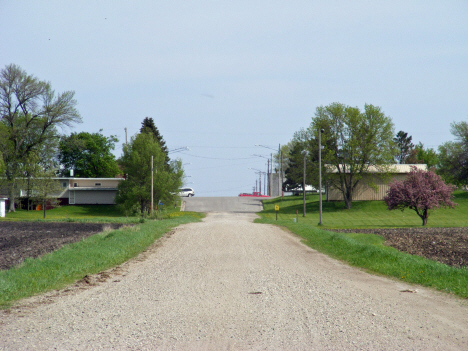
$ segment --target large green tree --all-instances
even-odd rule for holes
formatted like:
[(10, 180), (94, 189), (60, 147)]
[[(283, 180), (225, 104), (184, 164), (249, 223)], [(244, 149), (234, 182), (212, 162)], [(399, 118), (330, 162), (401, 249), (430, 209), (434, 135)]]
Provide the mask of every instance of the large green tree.
[(439, 155), (438, 172), (446, 182), (460, 186), (466, 186), (468, 183), (468, 123), (464, 121), (460, 122), (453, 122), (451, 125), (451, 132), (454, 136), (456, 140), (447, 142), (438, 147)]
[(318, 107), (309, 129), (312, 134), (317, 135), (319, 128), (323, 131), (322, 136), (323, 144), (322, 159), (329, 165), (328, 171), (334, 174), (328, 177), (328, 184), (341, 191), (347, 209), (351, 208), (353, 197), (353, 193), (358, 184), (372, 186), (367, 177), (369, 169), (375, 169), (382, 174), (386, 174), (394, 159), (395, 153), (395, 145), (393, 139), (394, 132), (392, 120), (383, 113), (380, 107), (366, 104), (363, 111), (356, 107), (347, 106), (340, 103), (333, 103), (327, 106)]
[(6, 179), (8, 194), (10, 201), (10, 211), (15, 211), (15, 201), (17, 194), (17, 179), (22, 176), (22, 170), (29, 154), (33, 152), (40, 153), (41, 149), (44, 149), (44, 145), (58, 138), (58, 128), (68, 127), (77, 122), (81, 122), (81, 118), (76, 108), (76, 102), (73, 91), (66, 91), (57, 95), (49, 83), (38, 79), (32, 75), (28, 74), (17, 65), (10, 64), (0, 71), (0, 132), (2, 136), (0, 144), (5, 170), (4, 175)]
[(151, 156), (153, 156), (153, 176), (154, 202), (172, 203), (178, 190), (182, 184), (183, 172), (180, 161), (174, 161), (166, 165), (165, 161), (166, 155), (161, 149), (159, 142), (149, 133), (140, 133), (133, 137), (129, 143), (123, 147), (123, 155), (119, 160), (123, 173), (125, 174), (126, 180), (119, 183), (116, 199), (116, 203), (124, 210), (126, 214), (137, 213), (143, 214), (151, 210)]
[(406, 163), (411, 164), (426, 164), (429, 169), (436, 167), (439, 161), (438, 154), (431, 148), (425, 148), (423, 144), (420, 142), (412, 149), (409, 155), (406, 160)]
[(74, 168), (74, 177), (102, 178), (111, 178), (120, 173), (116, 159), (112, 152), (118, 139), (114, 136), (106, 137), (100, 133), (90, 133), (86, 132), (72, 133), (68, 136), (64, 136), (60, 139), (58, 160), (62, 166), (61, 174), (64, 176), (70, 176), (70, 170)]

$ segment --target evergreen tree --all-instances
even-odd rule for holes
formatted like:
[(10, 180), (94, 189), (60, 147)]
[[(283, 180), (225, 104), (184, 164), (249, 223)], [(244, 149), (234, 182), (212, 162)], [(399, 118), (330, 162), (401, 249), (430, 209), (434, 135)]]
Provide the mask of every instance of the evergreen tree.
[(153, 118), (149, 117), (146, 117), (143, 121), (141, 126), (140, 133), (145, 133), (152, 134), (155, 140), (159, 143), (161, 150), (165, 155), (165, 166), (169, 165), (170, 159), (168, 155), (168, 150), (165, 142), (159, 131), (155, 125), (154, 122)]
[(398, 152), (398, 153), (395, 158), (399, 164), (406, 164), (409, 156), (411, 155), (413, 148), (414, 150), (414, 145), (412, 142), (412, 136), (408, 136), (408, 133), (401, 131), (399, 131), (394, 139), (393, 139), (397, 146)]

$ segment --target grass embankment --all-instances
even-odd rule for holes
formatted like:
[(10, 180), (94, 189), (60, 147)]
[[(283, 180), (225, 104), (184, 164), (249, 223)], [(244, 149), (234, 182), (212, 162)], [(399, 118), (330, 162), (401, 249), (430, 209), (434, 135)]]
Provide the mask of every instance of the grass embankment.
[[(81, 222), (93, 222), (104, 223), (108, 222), (119, 223), (136, 223), (140, 222), (140, 217), (125, 217), (119, 210), (117, 206), (111, 205), (87, 205), (77, 206), (65, 206), (59, 207), (46, 211), (46, 218), (44, 219), (42, 210), (37, 211), (35, 210), (28, 211), (24, 210), (18, 210), (15, 212), (10, 212), (6, 214), (6, 217), (1, 219), (3, 221), (49, 221), (58, 222), (62, 221)], [(175, 209), (171, 208), (163, 211), (164, 215), (168, 216), (179, 211), (180, 207)]]
[[(173, 212), (167, 214), (167, 220), (146, 220), (133, 226), (125, 226), (117, 230), (106, 231), (89, 237), (84, 240), (65, 246), (58, 250), (35, 259), (26, 259), (20, 266), (6, 270), (0, 271), (0, 308), (6, 308), (14, 301), (40, 293), (55, 289), (59, 289), (78, 280), (89, 274), (94, 274), (120, 264), (137, 255), (151, 245), (154, 241), (173, 228), (181, 224), (200, 220), (203, 216), (202, 214), (187, 212)], [(102, 217), (103, 213), (98, 213), (99, 217), (94, 216), (95, 212), (88, 206), (74, 206), (73, 210), (69, 206), (47, 211), (51, 213), (55, 211), (56, 219), (72, 218), (82, 221), (102, 221), (107, 222), (130, 223), (130, 218), (122, 217)], [(76, 217), (61, 217), (65, 212), (69, 215), (74, 211)], [(24, 219), (24, 214), (18, 213), (19, 218)], [(78, 216), (79, 211), (88, 215)], [(134, 218), (135, 222), (139, 222), (138, 218)], [(53, 214), (48, 219), (54, 219)]]
[[(381, 236), (370, 234), (349, 234), (335, 233), (327, 230), (350, 228), (378, 228), (421, 227), (421, 221), (414, 211), (388, 211), (383, 201), (355, 202), (350, 210), (345, 209), (344, 204), (336, 202), (332, 203), (323, 202), (323, 227), (318, 226), (319, 217), (318, 212), (318, 195), (309, 195), (307, 199), (307, 208), (306, 217), (302, 217), (302, 198), (290, 197), (284, 199), (278, 198), (264, 201), (264, 211), (260, 213), (261, 218), (255, 222), (275, 224), (288, 228), (292, 232), (302, 237), (307, 245), (334, 258), (344, 261), (354, 266), (363, 268), (371, 272), (397, 278), (408, 283), (414, 283), (452, 293), (468, 299), (468, 268), (455, 268), (424, 258), (407, 254), (383, 245), (384, 240)], [(465, 215), (468, 211), (468, 194), (464, 192), (455, 192), (455, 202), (459, 204), (455, 209), (440, 209), (433, 212), (429, 218), (428, 226), (437, 227), (467, 227), (468, 219)], [(274, 205), (280, 205), (279, 221), (275, 221)], [(292, 218), (296, 218), (296, 209), (299, 214), (299, 223), (294, 223)]]

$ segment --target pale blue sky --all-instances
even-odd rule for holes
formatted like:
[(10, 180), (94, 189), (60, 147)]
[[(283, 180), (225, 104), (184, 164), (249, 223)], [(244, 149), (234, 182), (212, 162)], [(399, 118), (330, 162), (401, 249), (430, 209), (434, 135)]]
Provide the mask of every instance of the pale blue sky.
[[(188, 146), (191, 150), (178, 155), (186, 164), (187, 183), (194, 188), (197, 196), (234, 196), (242, 192), (250, 192), (257, 176), (249, 168), (266, 169), (266, 159), (250, 156), (254, 154), (268, 155), (270, 150), (253, 146), (258, 143), (275, 148), (290, 141), (294, 132), (309, 125), (317, 106), (338, 102), (362, 108), (366, 102), (380, 106), (393, 120), (396, 132), (403, 130), (413, 136), (413, 140), (434, 148), (451, 139), (450, 122), (468, 120), (468, 1), (454, 1), (255, 1), (46, 1), (0, 0), (0, 68), (13, 62), (40, 79), (49, 80), (56, 91), (74, 90), (83, 122), (72, 130), (116, 134), (123, 143), (127, 127), (130, 135), (137, 133), (144, 117), (152, 117), (170, 149)], [(120, 142), (115, 153), (121, 155)]]

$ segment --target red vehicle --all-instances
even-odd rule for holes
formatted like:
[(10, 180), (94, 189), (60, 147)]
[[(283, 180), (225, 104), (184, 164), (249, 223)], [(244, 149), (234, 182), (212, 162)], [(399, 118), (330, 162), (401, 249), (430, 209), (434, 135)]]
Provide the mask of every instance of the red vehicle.
[(259, 192), (252, 192), (254, 193), (249, 194), (251, 193), (242, 193), (238, 195), (241, 197), (270, 197), (267, 195), (263, 195)]

